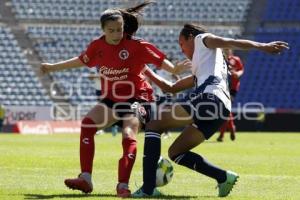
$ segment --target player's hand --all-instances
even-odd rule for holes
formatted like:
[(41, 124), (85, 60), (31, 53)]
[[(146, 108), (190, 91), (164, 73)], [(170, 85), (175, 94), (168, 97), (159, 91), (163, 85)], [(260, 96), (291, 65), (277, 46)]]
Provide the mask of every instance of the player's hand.
[(275, 42), (266, 43), (261, 46), (260, 49), (261, 50), (268, 53), (273, 54), (279, 54), (286, 49), (289, 49), (289, 44), (285, 42), (281, 41), (273, 41)]
[(192, 63), (189, 59), (185, 59), (185, 60), (177, 62), (175, 67), (176, 69), (176, 73), (174, 74), (179, 74), (183, 72), (191, 69), (192, 67)]
[(239, 77), (237, 73), (237, 71), (231, 70), (230, 73), (231, 71), (231, 76), (234, 78), (238, 79)]
[(42, 63), (40, 69), (40, 73), (41, 75), (45, 75), (49, 73), (50, 71), (51, 73), (51, 67), (53, 67), (53, 64), (47, 63)]

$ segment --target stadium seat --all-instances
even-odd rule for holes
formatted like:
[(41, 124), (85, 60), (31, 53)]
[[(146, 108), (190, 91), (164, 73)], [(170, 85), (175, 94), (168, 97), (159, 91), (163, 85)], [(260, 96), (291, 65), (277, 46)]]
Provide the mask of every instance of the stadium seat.
[[(233, 22), (233, 20), (240, 23), (244, 22), (252, 0), (221, 0), (217, 1), (203, 0), (192, 0), (188, 1), (174, 0), (157, 0), (156, 3), (146, 8), (145, 13), (145, 20), (152, 21), (172, 21), (176, 20), (181, 21), (185, 21), (204, 22), (202, 21), (213, 22), (217, 21), (226, 22)], [(93, 1), (77, 0), (70, 1), (62, 0), (54, 0), (48, 1), (44, 0), (38, 1), (31, 1), (27, 2), (25, 1), (13, 0), (13, 5), (17, 18), (22, 19), (38, 19), (61, 20), (73, 19), (78, 20), (99, 20), (100, 14), (103, 11), (108, 8), (121, 7), (126, 7), (133, 4), (129, 4), (122, 0), (112, 0), (108, 1), (98, 0)], [(209, 15), (197, 15), (197, 13), (206, 13)], [(225, 13), (221, 16), (214, 13)], [(237, 15), (233, 14), (235, 13), (240, 13)]]
[[(284, 40), (290, 44), (290, 50), (285, 52), (279, 56), (267, 56), (266, 54), (259, 52), (253, 52), (249, 53), (246, 64), (244, 76), (242, 78), (241, 89), (235, 101), (235, 106), (239, 103), (244, 104), (250, 101), (260, 102), (264, 104), (265, 107), (272, 108), (292, 109), (296, 108), (300, 109), (300, 89), (299, 85), (300, 67), (299, 59), (300, 43), (300, 29), (258, 29), (255, 39), (259, 41)], [(262, 84), (257, 85), (256, 82), (261, 82)], [(293, 99), (299, 99), (297, 100), (291, 100)]]
[(300, 2), (297, 0), (279, 0), (275, 1), (271, 0), (268, 0), (266, 8), (264, 17), (264, 21), (268, 22), (296, 22), (300, 20), (300, 12), (299, 14), (300, 6)]
[(0, 95), (0, 101), (5, 105), (31, 105), (31, 96), (27, 96), (27, 93), (22, 92), (34, 86), (36, 87), (40, 94), (47, 96), (41, 85), (36, 77), (36, 75), (28, 64), (27, 60), (24, 56), (19, 46), (17, 41), (14, 37), (9, 28), (2, 26), (0, 26), (0, 44), (0, 79), (1, 85), (0, 90), (0, 94), (8, 94), (6, 95)]

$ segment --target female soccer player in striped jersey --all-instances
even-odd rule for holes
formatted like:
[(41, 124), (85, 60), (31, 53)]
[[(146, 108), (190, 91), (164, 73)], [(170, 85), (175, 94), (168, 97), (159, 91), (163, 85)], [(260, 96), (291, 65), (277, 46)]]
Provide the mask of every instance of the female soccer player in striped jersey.
[(40, 70), (45, 73), (68, 69), (77, 68), (85, 65), (89, 67), (98, 66), (101, 75), (102, 95), (102, 102), (91, 109), (82, 121), (80, 139), (80, 156), (81, 172), (77, 178), (64, 180), (67, 187), (89, 193), (93, 191), (92, 177), (91, 179), (95, 146), (94, 145), (94, 136), (98, 128), (102, 129), (122, 120), (122, 137), (123, 155), (119, 162), (117, 192), (117, 196), (122, 197), (127, 197), (131, 195), (128, 184), (133, 165), (134, 165), (136, 154), (136, 136), (143, 123), (148, 120), (150, 109), (142, 106), (139, 103), (153, 101), (152, 88), (145, 80), (142, 73), (146, 64), (150, 63), (175, 74), (191, 66), (186, 62), (174, 66), (171, 62), (166, 59), (164, 54), (153, 45), (141, 39), (137, 39), (132, 36), (138, 29), (139, 25), (138, 20), (139, 11), (151, 2), (144, 2), (132, 8), (124, 9), (109, 9), (103, 12), (100, 19), (102, 29), (104, 33), (101, 37), (91, 42), (86, 50), (80, 56), (64, 61), (53, 64), (43, 63)]
[(228, 117), (231, 109), (230, 95), (227, 80), (227, 65), (222, 54), (222, 49), (235, 49), (246, 50), (255, 49), (274, 54), (280, 54), (284, 49), (288, 49), (288, 44), (284, 42), (278, 41), (267, 43), (262, 43), (246, 40), (238, 40), (219, 37), (206, 32), (202, 27), (190, 24), (186, 24), (181, 31), (179, 37), (179, 43), (183, 53), (192, 61), (192, 75), (182, 79), (164, 89), (166, 91), (175, 92), (195, 86), (195, 89), (183, 99), (172, 105), (172, 109), (166, 110), (161, 114), (161, 118), (156, 120), (151, 120), (146, 126), (143, 163), (143, 186), (132, 195), (134, 197), (139, 197), (156, 196), (161, 194), (156, 189), (155, 182), (157, 162), (160, 156), (161, 142), (160, 136), (162, 132), (171, 128), (186, 127), (170, 147), (168, 152), (171, 160), (180, 165), (182, 165), (216, 180), (218, 184), (219, 196), (223, 197), (229, 194), (238, 177), (236, 173), (224, 170), (210, 163), (200, 155), (190, 151), (195, 147), (211, 137)]

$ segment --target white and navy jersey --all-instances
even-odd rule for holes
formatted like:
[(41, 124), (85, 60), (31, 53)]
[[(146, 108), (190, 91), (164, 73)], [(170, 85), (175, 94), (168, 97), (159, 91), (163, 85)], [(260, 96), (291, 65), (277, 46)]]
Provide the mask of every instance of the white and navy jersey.
[(223, 56), (221, 48), (213, 49), (207, 48), (202, 40), (211, 33), (203, 33), (205, 34), (200, 34), (196, 36), (194, 40), (195, 44), (192, 62), (192, 72), (196, 79), (197, 88), (202, 88), (201, 92), (206, 93), (210, 93), (216, 95), (224, 104), (227, 109), (231, 112), (231, 103), (229, 90), (228, 83), (228, 68), (225, 60)]

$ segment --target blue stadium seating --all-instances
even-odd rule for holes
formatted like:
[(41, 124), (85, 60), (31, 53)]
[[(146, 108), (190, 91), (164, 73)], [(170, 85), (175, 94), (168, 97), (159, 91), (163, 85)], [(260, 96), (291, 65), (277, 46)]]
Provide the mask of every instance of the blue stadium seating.
[(265, 21), (280, 22), (292, 21), (297, 22), (295, 21), (300, 21), (300, 11), (299, 13), (300, 7), (300, 1), (298, 0), (275, 0), (277, 1), (272, 0), (268, 0), (264, 18)]
[(242, 79), (241, 90), (236, 100), (235, 105), (238, 103), (244, 104), (250, 101), (260, 102), (264, 104), (265, 107), (273, 108), (294, 109), (300, 109), (300, 83), (299, 79), (300, 75), (300, 61), (299, 57), (300, 47), (300, 29), (261, 29), (257, 32), (255, 40), (263, 42), (267, 42), (275, 40), (282, 40), (288, 42), (290, 45), (290, 50), (285, 52), (281, 55), (275, 56), (260, 52), (253, 52), (249, 53), (246, 64), (245, 73)]
[(9, 28), (4, 27), (0, 26), (0, 88), (0, 102), (5, 105), (38, 105), (36, 106), (50, 105), (52, 101), (46, 93), (36, 75), (28, 64), (27, 59), (23, 56), (22, 52)]
[(187, 1), (177, 0), (160, 0), (155, 4), (146, 8), (145, 15), (145, 20), (149, 20), (158, 21), (162, 20), (167, 21), (179, 21), (184, 22), (188, 21), (201, 22), (201, 23), (206, 22), (244, 22), (246, 18), (247, 13), (250, 7), (251, 1), (249, 0), (220, 0), (216, 1), (206, 0), (191, 0)]
[[(177, 0), (157, 0), (157, 2), (145, 9), (145, 20), (154, 21), (187, 21), (210, 22), (244, 22), (252, 0), (220, 0), (216, 1), (206, 0), (191, 0), (187, 1)], [(103, 11), (108, 8), (123, 7), (130, 5), (130, 1), (118, 0), (52, 0), (12, 0), (17, 19), (48, 19), (53, 20), (57, 19), (64, 20), (68, 19), (83, 20), (99, 20), (100, 14)]]
[[(57, 61), (68, 58), (78, 55), (81, 51), (85, 49), (87, 44), (94, 38), (98, 37), (101, 33), (100, 29), (96, 26), (83, 26), (79, 27), (65, 26), (29, 26), (27, 30), (30, 38), (41, 41), (35, 45), (42, 58), (45, 58), (48, 62), (52, 62)], [(137, 35), (155, 44), (170, 56), (176, 59), (182, 59), (182, 55), (179, 48), (178, 43), (178, 35), (181, 27), (173, 26), (167, 27), (169, 26), (142, 26)], [(241, 34), (241, 30), (238, 28), (222, 29), (218, 28), (214, 28), (210, 31), (221, 36), (231, 37), (236, 38)]]
[(64, 19), (91, 20), (93, 19), (98, 20), (102, 11), (108, 8), (119, 7), (123, 5), (122, 1), (118, 0), (112, 0), (108, 1), (104, 0), (38, 0), (40, 1), (32, 0), (12, 0), (13, 4), (16, 15), (17, 18), (22, 19)]

